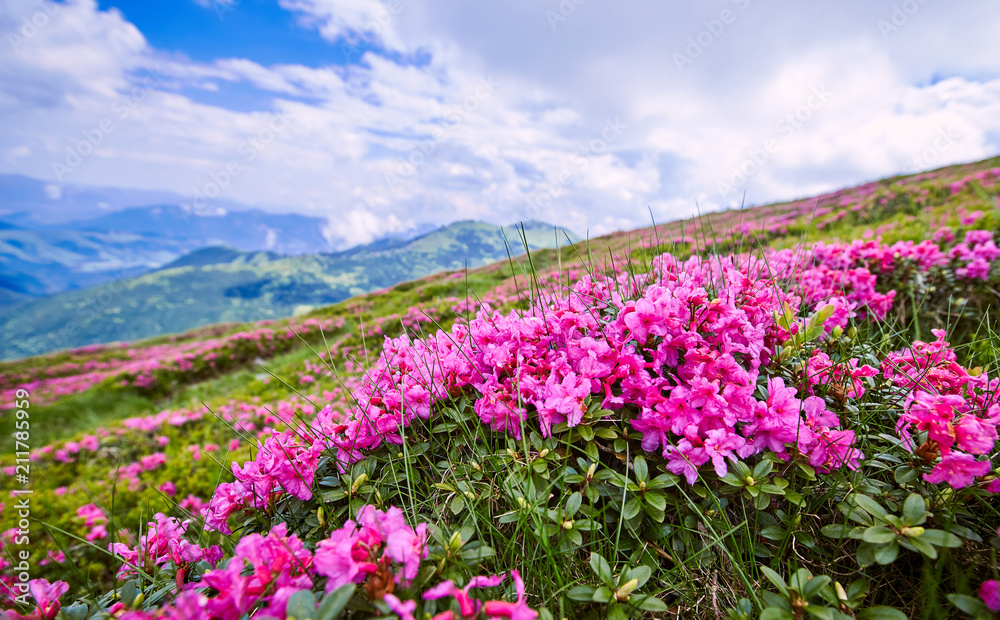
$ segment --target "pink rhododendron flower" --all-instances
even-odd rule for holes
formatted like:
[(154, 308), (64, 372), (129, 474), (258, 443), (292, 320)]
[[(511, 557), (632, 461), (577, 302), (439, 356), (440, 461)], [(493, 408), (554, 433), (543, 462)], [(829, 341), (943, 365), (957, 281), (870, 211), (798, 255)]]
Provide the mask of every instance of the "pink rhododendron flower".
[(1000, 581), (994, 580), (989, 580), (982, 583), (979, 589), (978, 593), (980, 597), (989, 609), (993, 611), (1000, 611)]
[(976, 477), (986, 475), (991, 469), (989, 461), (977, 461), (974, 456), (959, 452), (952, 452), (946, 456), (928, 473), (923, 476), (926, 481), (934, 484), (946, 482), (956, 489), (963, 488), (973, 484)]
[(538, 613), (527, 606), (526, 602), (525, 589), (523, 581), (519, 573), (516, 569), (509, 571), (514, 582), (517, 599), (514, 603), (502, 601), (489, 601), (484, 604), (484, 612), (487, 617), (492, 618), (509, 618), (513, 620), (532, 620), (538, 616)]
[(51, 583), (44, 579), (33, 579), (28, 582), (29, 589), (36, 603), (36, 608), (29, 616), (24, 616), (11, 611), (6, 612), (12, 617), (19, 620), (52, 620), (58, 614), (61, 607), (59, 600), (69, 589), (69, 584), (62, 581)]

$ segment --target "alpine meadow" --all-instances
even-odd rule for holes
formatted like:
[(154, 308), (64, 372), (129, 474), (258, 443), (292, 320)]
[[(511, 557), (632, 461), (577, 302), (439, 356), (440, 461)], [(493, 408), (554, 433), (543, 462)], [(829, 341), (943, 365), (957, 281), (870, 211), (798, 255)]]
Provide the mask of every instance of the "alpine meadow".
[[(94, 346), (2, 363), (4, 397), (19, 403), (0, 423), (16, 441), (4, 453), (4, 517), (31, 514), (3, 534), (5, 601), (12, 617), (52, 620), (194, 618), (511, 618), (987, 618), (1000, 606), (997, 428), (1000, 423), (997, 299), (1000, 282), (1000, 157), (876, 182), (808, 199), (720, 213), (526, 253), (477, 269), (445, 272), (353, 298), (291, 319), (218, 326), (127, 344)], [(38, 567), (28, 583), (19, 582), (20, 563)]]

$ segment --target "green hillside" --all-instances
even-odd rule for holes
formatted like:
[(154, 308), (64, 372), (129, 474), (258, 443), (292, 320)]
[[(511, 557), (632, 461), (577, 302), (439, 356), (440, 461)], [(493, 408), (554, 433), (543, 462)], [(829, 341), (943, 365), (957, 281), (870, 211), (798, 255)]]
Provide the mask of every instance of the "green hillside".
[[(0, 312), (0, 356), (9, 359), (95, 343), (136, 340), (219, 322), (245, 322), (296, 315), (367, 292), (443, 271), (477, 267), (523, 253), (522, 231), (478, 222), (459, 222), (411, 240), (386, 240), (339, 253), (290, 256), (215, 248), (199, 250), (155, 272), (41, 299)], [(528, 223), (523, 230), (529, 249), (547, 248), (574, 236), (541, 223)]]

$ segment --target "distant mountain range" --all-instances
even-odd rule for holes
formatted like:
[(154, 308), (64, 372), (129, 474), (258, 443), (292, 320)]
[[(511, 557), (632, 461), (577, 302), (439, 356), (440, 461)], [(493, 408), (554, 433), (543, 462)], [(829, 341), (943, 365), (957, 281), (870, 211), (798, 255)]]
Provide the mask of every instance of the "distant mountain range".
[[(269, 213), (226, 200), (215, 201), (207, 212), (191, 212), (181, 207), (185, 197), (170, 193), (70, 185), (56, 186), (21, 175), (0, 175), (0, 308), (10, 307), (43, 297), (149, 272), (200, 248), (223, 245), (244, 251), (268, 251), (280, 254), (300, 254), (335, 251), (346, 247), (344, 240), (329, 240), (324, 233), (326, 218), (293, 214)], [(425, 224), (399, 235), (403, 238), (416, 236), (435, 228)]]
[[(135, 340), (218, 322), (241, 322), (283, 317), (441, 271), (477, 267), (506, 258), (509, 252), (515, 255), (525, 252), (519, 230), (477, 222), (458, 222), (411, 239), (387, 239), (341, 252), (288, 255), (271, 251), (248, 251), (235, 247), (207, 247), (175, 258), (160, 269), (134, 277), (125, 276), (84, 290), (71, 291), (0, 309), (0, 358), (10, 359), (94, 343)], [(91, 235), (119, 235), (120, 252), (115, 260), (125, 263), (126, 248), (138, 256), (143, 231), (133, 228), (127, 233), (72, 231), (80, 237), (48, 238), (47, 252), (67, 251), (81, 257), (92, 251), (103, 257), (99, 246), (107, 239)], [(578, 241), (571, 232), (533, 221), (523, 226), (529, 250)], [(176, 223), (170, 209), (160, 208), (164, 234)], [(147, 221), (129, 211), (116, 214), (119, 224)], [(266, 219), (262, 215), (241, 219), (243, 230), (251, 230)], [(298, 243), (309, 243), (299, 230)], [(1, 234), (21, 231), (7, 228)]]

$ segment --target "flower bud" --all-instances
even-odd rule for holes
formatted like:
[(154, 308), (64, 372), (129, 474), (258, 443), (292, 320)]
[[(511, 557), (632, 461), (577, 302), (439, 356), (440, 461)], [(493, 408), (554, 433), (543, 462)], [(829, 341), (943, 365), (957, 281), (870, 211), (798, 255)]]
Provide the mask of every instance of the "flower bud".
[(631, 594), (638, 586), (638, 579), (633, 578), (621, 586), (614, 594), (615, 600), (622, 602), (629, 600)]
[(461, 535), (459, 531), (455, 531), (450, 538), (448, 545), (449, 550), (453, 551), (457, 551), (464, 544)]
[(368, 480), (368, 475), (363, 473), (355, 480), (351, 487), (351, 495), (357, 493), (361, 486), (365, 484)]

